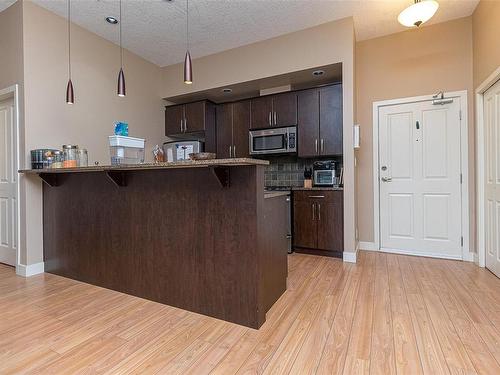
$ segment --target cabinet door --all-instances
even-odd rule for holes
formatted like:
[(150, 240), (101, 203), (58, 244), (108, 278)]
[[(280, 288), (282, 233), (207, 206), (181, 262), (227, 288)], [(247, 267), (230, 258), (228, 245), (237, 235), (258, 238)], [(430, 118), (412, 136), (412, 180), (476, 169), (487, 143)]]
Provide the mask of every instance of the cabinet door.
[(228, 158), (232, 156), (232, 151), (229, 150), (232, 146), (232, 117), (233, 105), (229, 103), (230, 104), (222, 104), (217, 106), (216, 110), (217, 142), (217, 158)]
[(324, 201), (317, 201), (317, 211), (316, 215), (318, 228), (317, 227), (318, 239), (317, 247), (322, 250), (331, 251), (342, 252), (344, 246), (343, 242), (344, 238), (343, 233), (343, 196), (342, 192), (334, 192), (331, 198)]
[(273, 118), (272, 120), (273, 126), (277, 126), (281, 127), (288, 126), (293, 126), (297, 125), (297, 96), (295, 92), (291, 92), (289, 93), (281, 94), (273, 96)]
[(313, 157), (318, 155), (319, 149), (319, 95), (318, 90), (307, 90), (298, 93), (298, 124), (297, 128), (298, 134), (298, 157)]
[(265, 96), (257, 98), (251, 100), (251, 129), (267, 128), (272, 126), (272, 96)]
[(176, 105), (174, 106), (170, 106), (166, 107), (165, 112), (165, 135), (167, 136), (172, 135), (176, 135), (182, 133), (182, 124), (184, 117), (184, 105)]
[(185, 116), (186, 120), (185, 127), (186, 127), (185, 132), (197, 132), (205, 130), (205, 118), (206, 112), (205, 114), (206, 106), (204, 101), (189, 103), (185, 105)]
[(343, 131), (342, 96), (342, 85), (337, 85), (320, 88), (320, 153), (325, 156), (332, 155), (339, 155), (343, 153)]
[(250, 117), (250, 101), (240, 101), (232, 104), (233, 106), (233, 157), (243, 158), (244, 157), (249, 157), (249, 139)]
[(317, 248), (317, 223), (314, 219), (315, 211), (314, 201), (310, 200), (294, 200), (294, 229), (293, 236), (294, 246), (312, 249)]

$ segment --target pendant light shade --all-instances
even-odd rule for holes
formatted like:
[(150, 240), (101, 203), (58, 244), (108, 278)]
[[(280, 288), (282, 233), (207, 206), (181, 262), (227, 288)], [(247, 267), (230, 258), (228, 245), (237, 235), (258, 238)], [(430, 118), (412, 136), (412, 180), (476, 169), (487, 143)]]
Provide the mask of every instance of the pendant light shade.
[(192, 63), (190, 54), (189, 49), (189, 0), (186, 0), (186, 52), (184, 64), (184, 83), (187, 84), (192, 84), (193, 82), (192, 67)]
[(74, 91), (72, 82), (71, 77), (71, 0), (68, 0), (68, 77), (69, 75), (66, 91), (66, 103), (69, 104), (74, 104)]
[(123, 69), (123, 58), (122, 35), (122, 1), (120, 0), (119, 3), (120, 10), (119, 11), (119, 32), (120, 54), (120, 70), (118, 76), (117, 91), (117, 95), (120, 97), (125, 97), (126, 95), (126, 87), (124, 74)]
[(70, 78), (67, 85), (66, 94), (66, 103), (69, 104), (74, 104), (74, 93), (72, 81)]
[(398, 19), (399, 23), (407, 27), (417, 27), (431, 19), (436, 12), (439, 7), (438, 1), (433, 0), (415, 0), (414, 4), (408, 7), (399, 14)]
[(125, 79), (122, 67), (119, 72), (118, 78), (118, 82), (117, 91), (118, 96), (122, 97), (126, 96), (126, 90)]
[(185, 56), (184, 67), (184, 83), (188, 84), (192, 84), (193, 80), (192, 79), (192, 68), (191, 57), (189, 51), (187, 51)]

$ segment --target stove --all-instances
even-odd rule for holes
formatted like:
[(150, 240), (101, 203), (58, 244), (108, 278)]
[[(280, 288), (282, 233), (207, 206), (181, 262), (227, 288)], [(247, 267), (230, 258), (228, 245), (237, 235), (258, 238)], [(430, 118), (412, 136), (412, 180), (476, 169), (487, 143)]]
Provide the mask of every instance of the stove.
[(281, 191), (288, 192), (287, 199), (286, 197), (287, 203), (287, 219), (286, 217), (287, 223), (287, 250), (290, 255), (293, 251), (292, 244), (292, 213), (291, 194), (292, 188), (290, 187), (279, 187), (274, 186), (270, 187), (265, 187), (264, 191)]

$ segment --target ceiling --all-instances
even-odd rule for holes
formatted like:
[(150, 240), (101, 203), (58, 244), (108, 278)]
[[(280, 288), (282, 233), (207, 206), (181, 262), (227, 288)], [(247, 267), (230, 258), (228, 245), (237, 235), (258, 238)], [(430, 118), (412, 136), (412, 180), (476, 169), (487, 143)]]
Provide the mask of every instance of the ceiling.
[[(364, 40), (405, 30), (397, 21), (398, 13), (413, 2), (413, 0), (229, 0), (191, 0), (189, 4), (190, 24), (190, 50), (193, 58), (204, 56), (347, 17), (353, 16), (357, 40)], [(170, 65), (183, 61), (186, 47), (186, 0), (123, 0), (123, 43), (125, 48), (160, 66)], [(72, 2), (72, 18), (75, 23), (115, 43), (118, 41), (118, 27), (107, 24), (103, 19), (107, 16), (114, 16), (118, 18), (118, 0), (83, 0)], [(439, 0), (440, 7), (428, 25), (471, 15), (480, 0)], [(65, 18), (67, 11), (67, 0), (31, 0), (37, 4)], [(16, 0), (0, 0), (0, 11), (11, 5)]]

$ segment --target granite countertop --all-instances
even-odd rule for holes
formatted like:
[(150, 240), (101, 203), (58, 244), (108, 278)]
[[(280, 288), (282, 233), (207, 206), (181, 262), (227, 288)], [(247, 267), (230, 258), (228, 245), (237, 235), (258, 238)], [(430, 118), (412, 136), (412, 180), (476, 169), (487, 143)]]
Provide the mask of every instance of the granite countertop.
[(298, 187), (292, 187), (291, 190), (296, 191), (342, 191), (343, 189), (343, 187), (314, 187), (310, 188)]
[(290, 191), (265, 191), (264, 196), (265, 199), (278, 197), (290, 195)]
[(265, 160), (246, 158), (231, 158), (229, 159), (195, 160), (166, 163), (148, 163), (133, 165), (109, 165), (68, 168), (29, 169), (19, 170), (19, 173), (28, 174), (53, 173), (76, 173), (89, 172), (112, 171), (123, 171), (146, 170), (168, 169), (181, 168), (193, 168), (231, 166), (265, 165), (269, 165), (269, 162)]

